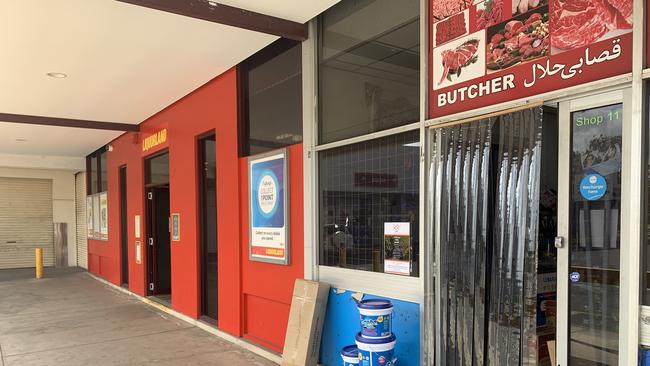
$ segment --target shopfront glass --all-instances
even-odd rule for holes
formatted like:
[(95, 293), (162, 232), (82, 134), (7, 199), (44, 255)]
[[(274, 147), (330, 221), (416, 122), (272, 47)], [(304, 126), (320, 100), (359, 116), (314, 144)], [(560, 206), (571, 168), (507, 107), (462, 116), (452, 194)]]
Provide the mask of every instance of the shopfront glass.
[(356, 0), (341, 2), (324, 12), (319, 21), (319, 90), (319, 143), (327, 143), (383, 130), (418, 121), (420, 104), (420, 41), (419, 12), (420, 2), (416, 0)]
[(620, 231), (622, 135), (623, 103), (610, 105), (571, 112), (572, 131), (570, 209), (571, 229), (569, 267), (569, 311), (570, 330), (569, 361), (571, 365), (618, 365), (618, 335), (620, 272)]
[[(368, 271), (392, 273), (408, 276), (419, 276), (419, 134), (417, 130), (405, 133), (319, 152), (320, 254), (320, 265)], [(407, 230), (402, 232), (408, 240), (398, 239), (403, 247), (393, 245), (394, 241), (387, 240), (387, 224)]]

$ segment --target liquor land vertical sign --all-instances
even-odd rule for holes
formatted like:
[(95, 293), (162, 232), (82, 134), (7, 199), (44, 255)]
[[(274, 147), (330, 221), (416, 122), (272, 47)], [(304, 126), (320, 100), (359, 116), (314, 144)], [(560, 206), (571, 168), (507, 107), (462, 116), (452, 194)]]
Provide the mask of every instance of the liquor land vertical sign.
[(288, 170), (288, 157), (286, 149), (256, 156), (249, 158), (249, 213), (249, 259), (254, 260), (282, 264), (289, 264), (288, 208), (287, 204)]
[(433, 118), (531, 96), (626, 73), (631, 71), (632, 39), (632, 0), (431, 0), (430, 27), (430, 96), (429, 115)]

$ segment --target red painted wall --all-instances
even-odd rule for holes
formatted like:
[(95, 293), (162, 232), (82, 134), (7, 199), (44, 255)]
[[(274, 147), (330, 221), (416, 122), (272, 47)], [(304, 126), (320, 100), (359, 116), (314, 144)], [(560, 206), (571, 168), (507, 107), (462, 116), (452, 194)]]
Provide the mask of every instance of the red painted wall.
[[(237, 73), (233, 68), (142, 123), (140, 134), (126, 133), (112, 142), (113, 149), (108, 156), (109, 242), (89, 241), (89, 270), (116, 284), (120, 284), (120, 246), (119, 167), (127, 165), (129, 260), (129, 289), (140, 295), (145, 295), (146, 279), (144, 188), (144, 158), (168, 148), (170, 160), (170, 211), (181, 215), (181, 241), (171, 243), (172, 305), (174, 309), (194, 318), (200, 315), (200, 275), (198, 206), (197, 143), (199, 136), (211, 131), (216, 133), (217, 165), (217, 216), (219, 263), (219, 328), (234, 335), (242, 336), (279, 352), (282, 350), (294, 280), (303, 277), (303, 232), (302, 145), (295, 145), (290, 148), (290, 221), (291, 265), (284, 266), (248, 261), (247, 158), (238, 157)], [(167, 127), (167, 142), (142, 153), (142, 139)], [(141, 215), (143, 255), (141, 264), (135, 264), (135, 215)]]
[[(260, 262), (252, 262), (247, 259), (243, 261), (243, 304), (244, 312), (243, 327), (244, 337), (281, 353), (283, 347), (294, 282), (296, 278), (303, 278), (304, 274), (303, 195), (303, 177), (302, 144), (289, 147), (289, 172), (290, 248), (290, 265), (284, 266)], [(244, 257), (248, 258), (249, 214), (247, 190), (241, 195), (242, 251)], [(240, 159), (240, 178), (242, 187), (247, 187), (248, 182), (247, 167), (247, 159)]]

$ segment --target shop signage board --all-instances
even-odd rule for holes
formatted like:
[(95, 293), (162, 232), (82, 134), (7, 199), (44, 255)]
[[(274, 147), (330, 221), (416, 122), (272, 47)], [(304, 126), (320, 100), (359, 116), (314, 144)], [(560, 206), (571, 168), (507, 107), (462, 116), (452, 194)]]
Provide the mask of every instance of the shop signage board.
[(630, 72), (632, 60), (632, 0), (477, 0), (467, 2), (463, 0), (431, 0), (430, 13), (430, 74), (429, 87), (430, 95), (429, 116), (434, 118), (536, 95)]
[(250, 260), (284, 264), (289, 264), (289, 226), (288, 219), (289, 215), (287, 202), (288, 182), (288, 156), (285, 148), (268, 153), (249, 157), (248, 171), (249, 185), (248, 189), (249, 201), (249, 256)]
[(387, 273), (410, 276), (411, 272), (411, 247), (410, 222), (384, 222), (384, 272)]
[(140, 215), (135, 215), (134, 220), (135, 234), (135, 238), (140, 239), (141, 235), (141, 222)]
[(167, 141), (167, 129), (161, 129), (160, 131), (156, 132), (142, 140), (142, 151), (144, 152), (164, 143)]
[(171, 215), (171, 229), (172, 235), (171, 240), (174, 241), (180, 241), (180, 214), (178, 213), (174, 213), (172, 214)]
[(141, 264), (142, 259), (141, 250), (141, 242), (140, 240), (136, 240), (135, 243), (135, 260), (136, 264)]

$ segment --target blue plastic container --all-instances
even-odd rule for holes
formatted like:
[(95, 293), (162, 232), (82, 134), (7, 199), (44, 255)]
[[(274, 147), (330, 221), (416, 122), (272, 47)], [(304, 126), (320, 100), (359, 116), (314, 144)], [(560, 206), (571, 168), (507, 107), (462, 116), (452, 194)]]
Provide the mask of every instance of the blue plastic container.
[(640, 350), (641, 355), (639, 365), (642, 366), (650, 366), (650, 349), (641, 349), (641, 352)]
[(343, 360), (343, 366), (359, 366), (359, 354), (358, 349), (356, 345), (348, 345), (343, 348), (341, 352), (341, 356)]
[(390, 337), (382, 339), (370, 339), (362, 336), (360, 331), (355, 338), (359, 354), (359, 366), (392, 366), (396, 365), (397, 359), (396, 361), (394, 350), (396, 342), (396, 338), (394, 334), (391, 334)]
[(358, 305), (358, 309), (360, 314), (361, 332), (364, 338), (377, 339), (389, 338), (392, 334), (392, 317), (393, 305), (389, 300), (373, 299), (361, 301)]

